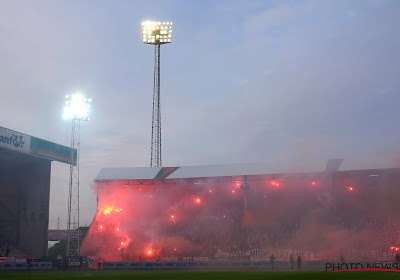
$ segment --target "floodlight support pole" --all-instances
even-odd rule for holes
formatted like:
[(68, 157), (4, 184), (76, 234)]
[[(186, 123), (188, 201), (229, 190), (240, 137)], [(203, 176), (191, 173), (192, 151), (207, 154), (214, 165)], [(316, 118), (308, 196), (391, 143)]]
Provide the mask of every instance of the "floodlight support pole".
[[(79, 159), (80, 137), (80, 119), (72, 119), (71, 147), (71, 160), (70, 167), (69, 186), (68, 209), (67, 237), (67, 245), (66, 256), (79, 256), (80, 243), (79, 220)], [(75, 148), (77, 152), (76, 157), (76, 164), (74, 167), (74, 152)], [(76, 236), (71, 234), (72, 232), (76, 232)]]
[(151, 160), (150, 167), (158, 167), (162, 166), (161, 147), (161, 114), (160, 91), (160, 50), (161, 44), (155, 44), (155, 53), (154, 76), (153, 101), (152, 125), (151, 148)]

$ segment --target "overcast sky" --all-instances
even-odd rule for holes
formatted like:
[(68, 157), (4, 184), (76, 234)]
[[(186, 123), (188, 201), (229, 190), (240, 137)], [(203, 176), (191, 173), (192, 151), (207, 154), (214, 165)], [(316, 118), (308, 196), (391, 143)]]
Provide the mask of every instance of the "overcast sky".
[[(62, 119), (64, 96), (78, 90), (93, 99), (93, 111), (90, 122), (84, 123), (81, 130), (81, 215), (83, 224), (90, 223), (96, 211), (96, 199), (91, 188), (94, 179), (102, 167), (150, 166), (150, 154), (154, 48), (141, 42), (141, 20), (174, 21), (173, 43), (161, 47), (161, 90), (162, 102), (163, 166), (169, 166), (297, 160), (314, 161), (337, 157), (362, 161), (397, 155), (399, 150), (400, 84), (400, 1), (369, 0), (353, 1), (235, 1), (231, 0), (189, 1), (117, 1), (40, 1), (0, 0), (0, 126), (5, 127), (65, 145), (70, 143), (71, 123)], [(69, 167), (53, 161), (51, 182), (50, 227), (55, 227), (58, 215), (64, 228), (66, 223)]]

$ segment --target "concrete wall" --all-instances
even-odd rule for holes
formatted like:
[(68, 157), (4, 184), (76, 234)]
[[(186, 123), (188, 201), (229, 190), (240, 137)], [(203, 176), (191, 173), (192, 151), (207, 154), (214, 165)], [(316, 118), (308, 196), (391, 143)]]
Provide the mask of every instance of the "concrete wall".
[(38, 164), (28, 166), (27, 165), (23, 176), (21, 176), (19, 181), (20, 185), (20, 191), (19, 195), (20, 201), (20, 205), (19, 209), (20, 213), (20, 220), (19, 243), (20, 247), (25, 249), (26, 252), (36, 256), (42, 256), (47, 255), (47, 248), (48, 246), (47, 235), (49, 219), (49, 207), (50, 185), (51, 162), (47, 160), (43, 160)]
[(19, 200), (18, 193), (19, 195), (18, 184), (14, 177), (10, 175), (10, 171), (7, 167), (7, 169), (0, 169), (0, 244), (5, 241), (8, 241), (15, 245), (18, 241), (18, 209), (18, 204)]
[[(47, 235), (49, 216), (49, 201), (50, 183), (51, 161), (39, 159), (35, 159), (30, 162), (10, 168), (3, 168), (0, 172), (0, 193), (6, 193), (8, 197), (0, 199), (0, 235), (0, 240), (5, 239), (10, 241), (13, 247), (17, 247), (21, 251), (32, 256), (42, 256), (47, 255)], [(2, 211), (2, 209), (7, 209), (7, 211)], [(2, 224), (6, 226), (1, 227)]]

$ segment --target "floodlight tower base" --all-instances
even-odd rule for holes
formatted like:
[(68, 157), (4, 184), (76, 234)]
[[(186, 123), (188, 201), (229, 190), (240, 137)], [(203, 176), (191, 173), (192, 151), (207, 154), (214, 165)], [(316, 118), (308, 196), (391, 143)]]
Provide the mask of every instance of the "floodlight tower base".
[(160, 50), (161, 44), (155, 44), (155, 53), (154, 76), (153, 102), (152, 125), (151, 148), (151, 160), (150, 167), (158, 167), (162, 166), (161, 147), (161, 114), (160, 91)]
[[(70, 167), (69, 186), (68, 209), (67, 237), (67, 241), (66, 256), (79, 256), (80, 241), (79, 222), (79, 159), (80, 137), (80, 119), (72, 119), (71, 149), (71, 162)], [(75, 148), (77, 152), (76, 159), (76, 166), (73, 165), (74, 160), (74, 156), (73, 152)]]

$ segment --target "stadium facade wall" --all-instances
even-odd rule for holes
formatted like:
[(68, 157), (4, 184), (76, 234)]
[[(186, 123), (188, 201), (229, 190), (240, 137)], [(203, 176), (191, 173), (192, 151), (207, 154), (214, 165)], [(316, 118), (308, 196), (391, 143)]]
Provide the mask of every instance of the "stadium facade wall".
[(0, 169), (0, 192), (2, 195), (0, 197), (0, 240), (9, 242), (12, 248), (18, 248), (26, 254), (33, 256), (42, 256), (47, 255), (47, 233), (49, 217), (50, 174), (51, 168), (51, 161), (43, 159), (35, 159), (34, 161), (23, 164)]

